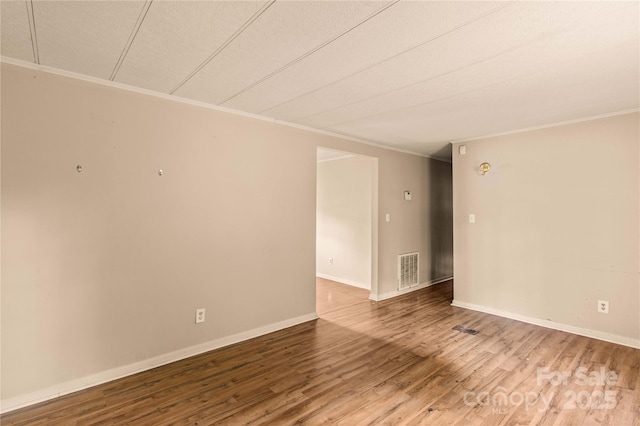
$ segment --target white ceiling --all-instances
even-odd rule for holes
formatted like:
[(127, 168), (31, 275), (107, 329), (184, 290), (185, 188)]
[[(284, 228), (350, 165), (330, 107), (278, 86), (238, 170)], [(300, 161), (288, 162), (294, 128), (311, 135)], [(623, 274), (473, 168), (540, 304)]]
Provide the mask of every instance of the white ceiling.
[(298, 1), (1, 1), (1, 52), (3, 56), (269, 117), (443, 159), (451, 158), (448, 142), (640, 108), (640, 2), (594, 2)]

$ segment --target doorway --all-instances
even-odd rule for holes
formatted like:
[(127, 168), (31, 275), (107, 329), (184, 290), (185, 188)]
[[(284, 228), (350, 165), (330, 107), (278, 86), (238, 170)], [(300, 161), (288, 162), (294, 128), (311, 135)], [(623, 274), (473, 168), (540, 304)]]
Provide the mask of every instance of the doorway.
[(316, 230), (316, 277), (367, 290), (370, 295), (377, 295), (377, 281), (378, 165), (378, 158), (325, 148), (318, 148), (317, 155)]

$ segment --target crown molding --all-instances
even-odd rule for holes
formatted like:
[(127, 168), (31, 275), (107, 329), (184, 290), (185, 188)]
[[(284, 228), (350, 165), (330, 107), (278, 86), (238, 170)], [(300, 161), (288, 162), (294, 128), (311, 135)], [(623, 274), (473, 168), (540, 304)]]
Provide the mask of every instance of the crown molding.
[(449, 161), (433, 157), (417, 152), (402, 149), (391, 146), (346, 135), (323, 130), (276, 119), (275, 118), (241, 111), (204, 102), (142, 88), (69, 71), (4, 56), (0, 56), (0, 62), (11, 65), (78, 80), (158, 98), (217, 111), (268, 122), (275, 124), (306, 131), (379, 148), (384, 150), (402, 153), (427, 158), (437, 161), (451, 163)]

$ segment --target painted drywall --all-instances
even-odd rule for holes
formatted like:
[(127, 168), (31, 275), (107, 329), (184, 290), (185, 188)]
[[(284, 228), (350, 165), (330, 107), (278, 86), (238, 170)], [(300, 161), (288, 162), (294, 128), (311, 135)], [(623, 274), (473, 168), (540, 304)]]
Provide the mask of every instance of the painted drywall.
[[(447, 195), (451, 164), (313, 132), (50, 72), (3, 63), (1, 84), (2, 204), (1, 338), (2, 342), (1, 391), (4, 411), (194, 353), (315, 317), (316, 149), (321, 146), (378, 158), (378, 206), (371, 217), (379, 232), (372, 236), (373, 257), (378, 267), (372, 271), (373, 292), (388, 293), (396, 289), (396, 254), (420, 249), (431, 262), (423, 263), (423, 276), (446, 274), (451, 254), (440, 246), (452, 232), (430, 212), (429, 205)], [(206, 308), (206, 323), (194, 325), (195, 308)], [(403, 190), (412, 189), (415, 200), (408, 204), (401, 199)], [(380, 212), (391, 212), (391, 223), (379, 223)], [(432, 207), (437, 212), (447, 208), (439, 205)]]
[[(423, 284), (438, 282), (453, 277), (453, 244), (452, 223), (453, 217), (451, 164), (431, 161), (425, 158), (408, 158), (404, 165), (385, 163), (380, 164), (379, 178), (381, 185), (379, 192), (380, 202), (379, 238), (386, 243), (379, 251), (384, 259), (395, 259), (379, 266), (382, 284), (378, 296), (382, 298), (397, 294), (397, 255), (405, 253), (420, 252), (419, 280)], [(405, 201), (404, 191), (411, 191), (411, 201)], [(386, 214), (390, 214), (390, 222), (385, 222)], [(387, 182), (387, 176), (394, 176), (393, 181)]]
[[(269, 130), (273, 125), (137, 95), (46, 74), (6, 66), (2, 75), (2, 248), (2, 338), (3, 342), (2, 389), (3, 399), (265, 325), (315, 313), (313, 256), (307, 255), (315, 250), (315, 148)], [(194, 325), (195, 308), (207, 308), (207, 323)]]
[(317, 276), (371, 290), (372, 212), (372, 196), (375, 158), (359, 156), (348, 158), (319, 162), (317, 166), (316, 267)]
[[(454, 145), (454, 236), (455, 278), (454, 303), (538, 320), (610, 340), (633, 345), (640, 343), (639, 266), (639, 120), (638, 112), (589, 121), (463, 143)], [(597, 300), (609, 300), (610, 314), (597, 313)], [(480, 175), (478, 168), (482, 162), (489, 162), (492, 168), (485, 176)], [(466, 156), (459, 153), (459, 145), (466, 145)], [(476, 223), (469, 223), (468, 214), (475, 214)]]

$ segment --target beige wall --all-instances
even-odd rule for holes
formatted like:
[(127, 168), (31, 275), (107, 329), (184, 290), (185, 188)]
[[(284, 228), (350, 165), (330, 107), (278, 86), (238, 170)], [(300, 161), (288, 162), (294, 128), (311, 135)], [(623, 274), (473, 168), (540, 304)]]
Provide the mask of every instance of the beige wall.
[[(16, 66), (2, 64), (2, 319), (2, 390), (3, 410), (124, 374), (150, 359), (165, 361), (229, 338), (268, 331), (271, 326), (310, 319), (315, 313), (315, 254), (316, 148), (322, 146), (379, 158), (379, 210), (374, 212), (374, 224), (382, 212), (392, 213), (392, 223), (380, 223), (377, 241), (379, 268), (373, 272), (381, 294), (396, 289), (396, 254), (420, 249), (435, 269), (423, 274), (444, 275), (451, 256), (438, 236), (452, 233), (428, 208), (439, 196), (446, 197), (450, 164), (392, 151), (281, 125)], [(207, 308), (206, 323), (194, 325), (194, 309)], [(402, 190), (413, 190), (415, 203), (403, 205)]]
[[(381, 240), (386, 242), (385, 246), (380, 248), (380, 256), (386, 259), (394, 258), (394, 262), (380, 264), (379, 269), (384, 283), (394, 282), (394, 286), (386, 286), (380, 289), (379, 296), (392, 295), (397, 291), (397, 254), (416, 252), (420, 252), (420, 269), (419, 274), (420, 282), (426, 284), (453, 277), (453, 246), (452, 223), (453, 217), (451, 164), (434, 161), (425, 158), (415, 157), (409, 159), (402, 168), (390, 170), (389, 163), (380, 163), (379, 180), (387, 184), (380, 188), (380, 215), (379, 236)], [(411, 192), (412, 201), (405, 201), (403, 193), (407, 190)], [(391, 221), (385, 222), (385, 213), (390, 213)], [(390, 175), (395, 176), (394, 180), (387, 180)]]
[[(318, 276), (371, 290), (372, 212), (373, 201), (372, 197), (374, 170), (376, 159), (369, 157), (359, 156), (348, 158), (319, 162), (317, 168), (316, 267)], [(333, 259), (333, 264), (328, 263), (329, 258)]]
[[(454, 167), (455, 304), (538, 320), (585, 334), (633, 345), (640, 344), (639, 265), (639, 115), (634, 113), (453, 145)], [(597, 300), (609, 300), (611, 313), (605, 315), (596, 311)], [(488, 174), (481, 176), (478, 171), (479, 164), (486, 161), (493, 166)], [(466, 145), (467, 155), (459, 155), (459, 145)], [(469, 223), (468, 214), (476, 214), (476, 224)]]

